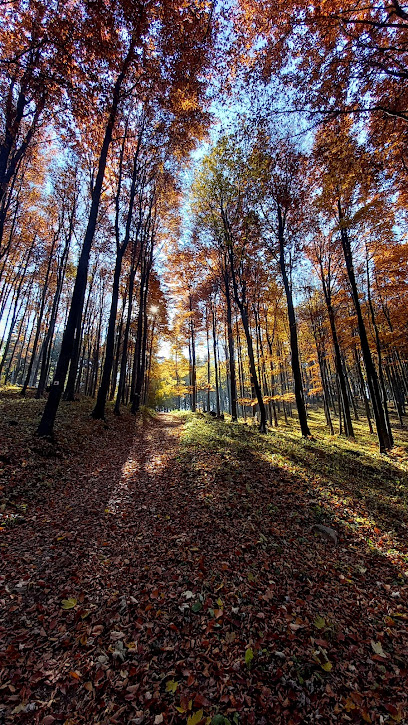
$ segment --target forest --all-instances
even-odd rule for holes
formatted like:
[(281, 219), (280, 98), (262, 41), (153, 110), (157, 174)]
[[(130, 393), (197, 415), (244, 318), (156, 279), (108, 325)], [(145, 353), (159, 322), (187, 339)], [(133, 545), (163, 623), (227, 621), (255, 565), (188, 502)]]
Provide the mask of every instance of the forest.
[(408, 5), (394, 0), (284, 0), (3, 0), (0, 4), (0, 655), (0, 724), (136, 725), (299, 725), (305, 723), (408, 723), (408, 86)]

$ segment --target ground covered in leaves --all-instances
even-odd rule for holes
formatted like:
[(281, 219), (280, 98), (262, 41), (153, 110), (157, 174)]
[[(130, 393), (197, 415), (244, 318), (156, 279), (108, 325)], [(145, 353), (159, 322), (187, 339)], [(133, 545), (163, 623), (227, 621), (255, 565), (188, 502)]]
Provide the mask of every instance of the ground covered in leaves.
[[(63, 405), (54, 444), (36, 439), (32, 432), (43, 403), (8, 393), (1, 398), (0, 545), (0, 723), (82, 724), (135, 723), (237, 724), (358, 723), (407, 723), (408, 628), (407, 445), (402, 435), (392, 456), (379, 457), (368, 438), (355, 443), (322, 434), (319, 413), (310, 416), (316, 440), (302, 441), (294, 428), (277, 429), (262, 437), (253, 426), (211, 420), (208, 416), (160, 415), (135, 419), (126, 412), (118, 421), (109, 415), (107, 424), (89, 420), (90, 402)], [(337, 533), (329, 536), (320, 526)]]

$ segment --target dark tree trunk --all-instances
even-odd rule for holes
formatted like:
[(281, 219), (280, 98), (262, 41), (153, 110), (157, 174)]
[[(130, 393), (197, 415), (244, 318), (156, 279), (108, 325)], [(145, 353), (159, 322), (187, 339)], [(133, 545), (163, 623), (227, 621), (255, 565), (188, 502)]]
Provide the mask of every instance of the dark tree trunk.
[(196, 353), (195, 330), (194, 318), (193, 316), (192, 297), (190, 293), (189, 298), (190, 322), (190, 332), (191, 354), (190, 379), (191, 395), (191, 408), (193, 412), (196, 412), (197, 404), (197, 390), (196, 367)]
[(132, 265), (129, 278), (128, 306), (123, 343), (120, 367), (120, 371), (117, 394), (114, 411), (115, 415), (120, 415), (120, 407), (125, 387), (128, 352), (129, 336), (133, 303), (134, 281), (135, 281), (136, 269), (134, 265)]
[[(136, 413), (140, 410), (142, 388), (144, 380), (146, 360), (147, 335), (148, 329), (148, 321), (146, 304), (144, 305), (143, 322), (143, 332), (140, 353), (140, 360), (137, 371), (135, 386), (135, 392), (132, 407), (132, 413)], [(147, 299), (147, 288), (146, 290), (146, 301)]]
[(330, 430), (331, 435), (334, 435), (334, 431), (333, 424), (330, 413), (329, 398), (327, 387), (327, 382), (325, 373), (324, 358), (324, 354), (321, 347), (320, 341), (322, 337), (322, 333), (319, 325), (319, 330), (311, 308), (310, 310), (310, 317), (317, 355), (318, 359), (319, 368), (323, 391), (323, 400), (326, 422)]
[[(80, 387), (82, 373), (83, 355), (81, 358), (81, 347), (88, 314), (88, 310), (90, 303), (92, 290), (95, 278), (96, 264), (95, 265), (88, 291), (84, 314), (83, 313), (83, 305), (81, 306), (80, 313), (75, 332), (75, 337), (69, 364), (69, 370), (67, 382), (64, 393), (64, 400), (73, 402), (75, 399), (75, 393), (79, 391)], [(81, 359), (81, 364), (79, 364)]]
[(230, 280), (229, 276), (225, 275), (224, 280), (227, 314), (227, 330), (228, 346), (229, 368), (230, 390), (231, 413), (232, 421), (237, 421), (237, 395), (236, 374), (235, 359), (234, 340), (232, 324), (232, 309), (230, 289)]
[(393, 444), (392, 440), (389, 435), (384, 411), (382, 403), (378, 379), (370, 349), (360, 303), (354, 269), (351, 247), (347, 229), (344, 223), (344, 219), (340, 199), (338, 201), (338, 209), (339, 221), (341, 225), (340, 234), (343, 252), (354, 305), (356, 312), (362, 352), (367, 375), (367, 382), (370, 392), (374, 413), (379, 444), (380, 452), (384, 452), (391, 449)]
[(211, 376), (210, 352), (209, 333), (208, 310), (206, 306), (206, 334), (207, 356), (207, 412), (210, 412), (210, 398)]
[(17, 307), (21, 293), (31, 255), (35, 243), (36, 237), (34, 237), (27, 253), (27, 255), (14, 298), (14, 304), (11, 322), (5, 348), (0, 365), (0, 377), (2, 372), (7, 356), (11, 341), (12, 336), (18, 313), (21, 307)]
[(216, 410), (216, 414), (219, 419), (220, 413), (220, 407), (219, 384), (218, 357), (217, 352), (217, 346), (216, 323), (216, 318), (214, 304), (212, 306), (212, 326), (213, 346), (214, 364), (215, 376)]
[(50, 252), (47, 265), (46, 274), (42, 290), (40, 302), (38, 318), (30, 361), (23, 386), (20, 395), (25, 396), (29, 383), (37, 351), (38, 342), (40, 337), (46, 300), (48, 289), (48, 281), (49, 279), (55, 246), (59, 235), (59, 229), (58, 232), (54, 234)]
[(294, 309), (291, 285), (289, 281), (286, 266), (284, 253), (285, 247), (283, 225), (280, 211), (278, 208), (279, 222), (279, 265), (283, 280), (287, 306), (290, 335), (291, 359), (297, 409), (302, 436), (307, 438), (311, 435), (308, 424), (304, 396), (300, 364), (296, 319)]
[(98, 391), (96, 403), (92, 413), (94, 419), (105, 419), (105, 409), (114, 357), (115, 331), (118, 304), (121, 269), (123, 254), (118, 252), (115, 266), (111, 305), (105, 349), (105, 358), (100, 385)]
[(46, 388), (49, 369), (50, 357), (58, 311), (59, 304), (63, 286), (68, 257), (69, 245), (68, 243), (64, 246), (64, 250), (58, 270), (56, 291), (54, 295), (48, 329), (44, 341), (42, 352), (42, 356), (40, 376), (39, 382), (36, 394), (36, 398), (42, 398)]
[(360, 386), (361, 394), (363, 399), (365, 411), (369, 427), (370, 434), (373, 434), (374, 432), (371, 419), (369, 403), (366, 393), (365, 387), (365, 383), (361, 367), (359, 355), (356, 348), (354, 348), (354, 355), (358, 377)]
[(340, 347), (338, 338), (334, 312), (331, 295), (330, 282), (326, 284), (322, 263), (320, 261), (320, 274), (329, 320), (335, 356), (335, 364), (340, 396), (344, 415), (344, 419), (345, 435), (354, 439), (354, 432), (351, 417), (345, 377), (342, 362)]
[(109, 148), (111, 141), (119, 104), (121, 88), (133, 55), (133, 41), (123, 66), (114, 86), (113, 98), (100, 155), (97, 175), (93, 191), (91, 207), (83, 245), (78, 265), (69, 314), (62, 341), (60, 353), (53, 382), (37, 432), (39, 436), (49, 436), (53, 434), (54, 423), (62, 394), (75, 340), (75, 331), (79, 337), (78, 323), (81, 319), (86, 287), (90, 253), (95, 233), (98, 213)]
[(372, 323), (374, 329), (376, 345), (378, 361), (379, 379), (385, 418), (389, 439), (392, 447), (394, 442), (390, 422), (387, 401), (387, 396), (383, 370), (382, 351), (380, 337), (371, 296), (371, 290), (369, 270), (369, 262), (367, 257), (366, 267), (368, 300)]

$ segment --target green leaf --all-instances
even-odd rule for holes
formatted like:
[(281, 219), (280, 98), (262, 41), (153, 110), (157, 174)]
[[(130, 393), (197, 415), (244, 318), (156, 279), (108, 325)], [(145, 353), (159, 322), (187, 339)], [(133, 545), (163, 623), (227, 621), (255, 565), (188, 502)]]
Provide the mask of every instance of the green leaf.
[(179, 684), (178, 682), (173, 680), (169, 680), (166, 684), (166, 691), (169, 692), (175, 693), (177, 689)]
[(198, 600), (192, 605), (191, 609), (194, 613), (198, 613), (202, 608), (203, 607), (202, 602)]
[(218, 714), (214, 716), (211, 721), (211, 725), (225, 725), (225, 719), (223, 715), (219, 714)]
[(321, 666), (324, 671), (329, 672), (332, 670), (332, 663), (328, 661), (327, 662), (321, 663)]
[(61, 605), (64, 610), (68, 610), (74, 608), (77, 604), (77, 599), (75, 598), (71, 598), (67, 599), (63, 599), (61, 603)]
[(380, 642), (376, 642), (372, 640), (371, 641), (371, 645), (374, 652), (378, 655), (384, 658), (388, 657), (387, 656), (385, 652), (383, 650), (382, 645)]
[(188, 717), (187, 724), (188, 725), (196, 725), (200, 722), (203, 717), (203, 708), (195, 713)]
[(318, 629), (323, 629), (326, 625), (325, 619), (319, 615), (315, 618), (314, 622), (314, 626)]
[(248, 648), (245, 653), (245, 662), (248, 668), (250, 668), (254, 655), (252, 648)]

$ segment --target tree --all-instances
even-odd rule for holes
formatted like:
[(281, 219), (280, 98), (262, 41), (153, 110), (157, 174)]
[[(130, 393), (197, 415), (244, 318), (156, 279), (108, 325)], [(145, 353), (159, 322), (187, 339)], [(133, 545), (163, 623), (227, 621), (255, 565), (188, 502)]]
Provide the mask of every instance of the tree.
[(260, 138), (261, 150), (255, 152), (254, 160), (261, 185), (259, 202), (264, 221), (268, 250), (278, 261), (284, 287), (287, 305), (290, 335), (291, 357), (297, 409), (302, 436), (307, 437), (311, 435), (308, 427), (300, 362), (296, 318), (293, 297), (293, 267), (296, 254), (299, 247), (299, 232), (301, 228), (302, 207), (305, 203), (305, 188), (302, 179), (305, 169), (305, 159), (289, 140), (285, 140), (271, 144), (268, 139), (266, 149), (263, 145), (265, 138), (262, 132)]
[[(79, 333), (86, 287), (89, 258), (95, 232), (108, 155), (116, 122), (124, 95), (131, 93), (135, 83), (140, 97), (152, 98), (157, 105), (163, 107), (170, 115), (169, 125), (173, 124), (175, 128), (182, 126), (188, 139), (202, 131), (203, 116), (201, 112), (204, 84), (198, 77), (206, 63), (211, 42), (211, 7), (197, 2), (192, 2), (182, 8), (178, 2), (159, 2), (149, 5), (137, 1), (129, 2), (124, 1), (116, 13), (113, 9), (104, 19), (109, 34), (115, 34), (116, 43), (115, 55), (111, 61), (111, 81), (104, 109), (105, 123), (90, 211), (77, 271), (69, 315), (63, 337), (59, 359), (53, 383), (38, 430), (38, 435), (45, 436), (52, 434), (56, 414), (61, 397), (75, 338)], [(189, 73), (185, 73), (185, 65), (188, 58)], [(100, 31), (100, 17), (95, 27)]]
[(373, 194), (378, 191), (373, 174), (373, 166), (363, 148), (357, 144), (350, 132), (350, 123), (331, 124), (320, 132), (316, 138), (314, 151), (316, 162), (319, 166), (319, 177), (321, 189), (318, 202), (321, 209), (334, 224), (343, 254), (352, 298), (356, 314), (361, 346), (373, 408), (380, 448), (382, 452), (392, 448), (392, 435), (387, 423), (377, 375), (371, 352), (358, 289), (352, 249), (352, 234), (356, 232), (362, 219), (366, 218), (372, 207), (370, 203)]
[(259, 248), (259, 227), (253, 207), (251, 181), (246, 172), (246, 160), (241, 150), (234, 145), (232, 138), (222, 138), (213, 150), (204, 160), (201, 171), (196, 180), (193, 191), (194, 205), (196, 212), (196, 226), (209, 234), (208, 243), (217, 249), (221, 272), (224, 279), (224, 287), (227, 304), (229, 296), (226, 291), (226, 283), (231, 284), (235, 303), (240, 313), (248, 350), (251, 379), (260, 413), (259, 429), (266, 433), (266, 411), (256, 369), (254, 349), (250, 328), (248, 289), (255, 262), (256, 252)]

